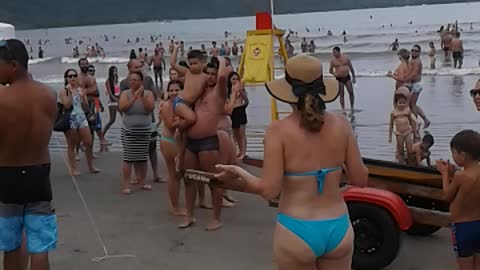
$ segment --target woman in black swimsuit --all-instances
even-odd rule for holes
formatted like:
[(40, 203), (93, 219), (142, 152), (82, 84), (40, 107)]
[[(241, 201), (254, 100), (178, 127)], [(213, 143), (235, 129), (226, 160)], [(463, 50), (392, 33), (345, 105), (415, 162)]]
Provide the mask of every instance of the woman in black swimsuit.
[(249, 103), (248, 97), (244, 88), (241, 92), (236, 94), (236, 97), (232, 96), (232, 87), (236, 82), (240, 81), (240, 77), (238, 73), (234, 72), (231, 72), (228, 78), (227, 85), (228, 91), (228, 95), (229, 99), (235, 98), (236, 99), (234, 107), (231, 113), (232, 127), (234, 137), (237, 144), (239, 148), (239, 152), (237, 156), (240, 160), (246, 157), (246, 148), (247, 144), (246, 135), (246, 128), (247, 120), (246, 109)]

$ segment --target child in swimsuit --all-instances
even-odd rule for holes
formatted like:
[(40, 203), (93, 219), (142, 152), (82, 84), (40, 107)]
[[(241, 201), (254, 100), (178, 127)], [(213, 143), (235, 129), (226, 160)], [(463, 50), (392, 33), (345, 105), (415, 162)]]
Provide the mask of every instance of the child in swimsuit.
[[(389, 137), (389, 143), (393, 142), (392, 141), (392, 134), (395, 133), (397, 143), (396, 158), (399, 163), (405, 163), (404, 149), (406, 148), (407, 152), (407, 158), (412, 156), (413, 136), (416, 131), (416, 121), (414, 117), (409, 108), (409, 99), (410, 95), (408, 89), (405, 87), (400, 87), (395, 93), (394, 101), (395, 103), (395, 107), (391, 114), (390, 120)], [(394, 129), (394, 124), (395, 126), (395, 132)]]
[(426, 134), (423, 138), (421, 142), (416, 142), (418, 143), (413, 144), (412, 150), (412, 154), (413, 154), (415, 158), (413, 162), (413, 165), (417, 166), (421, 165), (422, 161), (426, 159), (427, 167), (431, 167), (430, 153), (429, 149), (433, 146), (434, 142), (434, 137), (430, 134)]
[(479, 202), (480, 194), (480, 134), (472, 130), (463, 130), (454, 136), (450, 143), (453, 159), (457, 165), (464, 168), (464, 170), (455, 171), (454, 167), (449, 161), (439, 160), (436, 163), (438, 169), (442, 175), (443, 188), (445, 199), (450, 202), (451, 222), (454, 250), (460, 270), (480, 269), (480, 206)]
[(202, 94), (206, 88), (206, 76), (203, 72), (204, 66), (205, 66), (204, 55), (200, 50), (193, 50), (188, 53), (188, 67), (177, 64), (177, 56), (180, 45), (176, 42), (171, 59), (171, 67), (178, 72), (179, 76), (185, 76), (184, 88), (173, 101), (173, 108), (176, 116), (181, 118), (173, 124), (179, 129), (180, 133), (178, 141), (179, 153), (179, 159), (180, 163), (183, 159), (183, 154), (185, 150), (185, 143), (186, 139), (183, 131), (187, 128), (195, 123), (196, 119), (195, 113), (191, 107)]

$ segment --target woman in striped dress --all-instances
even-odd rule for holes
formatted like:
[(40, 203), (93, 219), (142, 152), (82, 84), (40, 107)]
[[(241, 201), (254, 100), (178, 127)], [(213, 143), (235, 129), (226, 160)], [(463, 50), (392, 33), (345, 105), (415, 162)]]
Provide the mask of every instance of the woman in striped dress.
[(147, 171), (147, 165), (151, 132), (151, 114), (154, 109), (154, 97), (151, 91), (145, 91), (143, 87), (143, 74), (140, 72), (133, 72), (129, 74), (130, 89), (122, 92), (119, 101), (119, 111), (123, 113), (123, 121), (121, 133), (121, 140), (123, 148), (123, 174), (122, 193), (126, 195), (131, 194), (130, 184), (132, 168), (132, 164), (138, 181), (131, 184), (139, 184), (142, 190), (151, 190), (152, 186), (144, 184)]

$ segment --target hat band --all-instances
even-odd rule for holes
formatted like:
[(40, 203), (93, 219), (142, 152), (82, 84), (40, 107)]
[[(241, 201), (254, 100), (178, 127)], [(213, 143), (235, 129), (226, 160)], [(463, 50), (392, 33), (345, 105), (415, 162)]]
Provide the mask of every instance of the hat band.
[(285, 72), (285, 78), (286, 82), (292, 86), (292, 88), (293, 94), (297, 97), (305, 96), (307, 93), (318, 94), (326, 95), (326, 88), (323, 79), (323, 75), (322, 75), (317, 79), (309, 83), (306, 83), (300, 80), (295, 79), (291, 77), (288, 73), (289, 72)]

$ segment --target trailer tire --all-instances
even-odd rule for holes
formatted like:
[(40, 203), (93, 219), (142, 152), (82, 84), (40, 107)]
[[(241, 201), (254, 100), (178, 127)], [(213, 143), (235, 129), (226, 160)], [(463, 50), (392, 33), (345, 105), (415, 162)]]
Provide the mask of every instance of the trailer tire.
[(421, 224), (415, 223), (417, 224), (413, 224), (407, 231), (408, 234), (414, 236), (419, 236), (424, 237), (429, 236), (433, 234), (441, 229), (442, 228), (437, 226), (425, 224)]
[(389, 265), (395, 260), (400, 248), (401, 231), (393, 217), (387, 210), (382, 207), (368, 203), (354, 202), (349, 202), (348, 205), (350, 217), (355, 235), (352, 267), (357, 270), (375, 270), (384, 268)]

